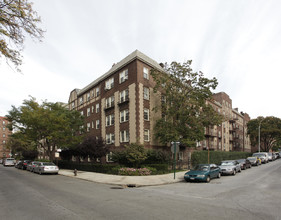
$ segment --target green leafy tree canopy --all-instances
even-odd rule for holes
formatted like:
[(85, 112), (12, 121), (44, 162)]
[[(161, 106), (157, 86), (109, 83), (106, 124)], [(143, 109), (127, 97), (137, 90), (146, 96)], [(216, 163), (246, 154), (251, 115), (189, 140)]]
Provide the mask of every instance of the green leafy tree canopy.
[(211, 90), (214, 90), (218, 84), (216, 78), (211, 79), (205, 78), (202, 72), (194, 72), (191, 68), (192, 61), (188, 61), (181, 64), (173, 61), (170, 65), (166, 64), (164, 66), (164, 71), (159, 71), (155, 69), (152, 69), (151, 74), (156, 84), (154, 88), (154, 93), (161, 93), (161, 105), (157, 106), (154, 111), (162, 113), (162, 118), (156, 121), (155, 132), (155, 136), (159, 139), (161, 143), (166, 144), (175, 141), (180, 141), (183, 145), (190, 146), (195, 146), (196, 141), (204, 140), (204, 128), (211, 125), (217, 125), (222, 122), (222, 118), (207, 101), (212, 101), (212, 94)]
[(19, 67), (22, 63), (21, 52), (23, 48), (26, 34), (32, 37), (33, 39), (37, 39), (41, 40), (43, 36), (43, 30), (36, 25), (41, 22), (40, 18), (34, 10), (33, 12), (32, 4), (27, 0), (0, 0), (0, 59), (3, 55), (6, 59), (8, 63), (10, 60), (14, 65), (18, 71), (20, 71)]
[(255, 119), (250, 120), (247, 125), (248, 131), (249, 136), (250, 134), (250, 140), (252, 145), (254, 145), (258, 146), (259, 138), (259, 126), (260, 128), (260, 150), (268, 152), (271, 149), (278, 144), (280, 144), (281, 136), (281, 119), (276, 117), (271, 116), (269, 117), (259, 117)]
[(18, 108), (12, 105), (12, 109), (6, 117), (10, 123), (9, 125), (9, 129), (14, 131), (10, 137), (25, 146), (31, 142), (38, 146), (42, 147), (50, 158), (52, 161), (56, 147), (63, 149), (66, 148), (70, 148), (80, 143), (83, 137), (76, 134), (81, 131), (84, 121), (80, 113), (76, 111), (70, 111), (58, 103), (53, 103), (45, 101), (41, 104), (38, 103), (34, 97), (29, 100), (24, 100), (23, 105)]

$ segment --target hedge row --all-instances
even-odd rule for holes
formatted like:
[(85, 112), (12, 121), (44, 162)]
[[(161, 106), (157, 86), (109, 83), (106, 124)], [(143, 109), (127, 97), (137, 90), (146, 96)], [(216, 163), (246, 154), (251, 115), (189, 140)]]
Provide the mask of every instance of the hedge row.
[[(209, 154), (210, 163), (219, 164), (220, 164), (221, 161), (226, 160), (244, 159), (252, 155), (251, 153), (245, 152), (230, 152), (214, 151), (210, 151)], [(208, 163), (208, 151), (195, 151), (197, 152), (193, 152), (191, 156), (191, 162), (192, 166), (194, 166), (198, 164), (204, 164)]]
[[(81, 163), (65, 161), (59, 161), (58, 165), (60, 169), (68, 169), (72, 170), (76, 169), (80, 171), (84, 171), (101, 173), (110, 174), (118, 174), (119, 170), (121, 167), (120, 165), (112, 164), (97, 164), (85, 163)], [(152, 175), (168, 173), (169, 171), (169, 165), (167, 164), (151, 164), (147, 165), (143, 165), (142, 167), (148, 167), (152, 168), (153, 172), (151, 173)]]

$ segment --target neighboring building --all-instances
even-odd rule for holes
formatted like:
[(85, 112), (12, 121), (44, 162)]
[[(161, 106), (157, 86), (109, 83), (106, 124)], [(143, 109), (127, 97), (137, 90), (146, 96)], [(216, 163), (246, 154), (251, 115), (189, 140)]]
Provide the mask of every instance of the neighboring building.
[[(157, 113), (153, 112), (153, 108), (161, 103), (161, 94), (152, 92), (155, 84), (150, 74), (150, 69), (153, 68), (163, 71), (162, 67), (158, 63), (137, 50), (113, 66), (109, 71), (82, 89), (75, 89), (71, 91), (68, 104), (70, 109), (74, 109), (80, 111), (85, 117), (85, 128), (89, 135), (99, 138), (102, 137), (112, 149), (124, 146), (125, 144), (138, 142), (149, 148), (157, 148), (161, 146), (154, 138), (153, 134), (153, 130), (156, 120), (161, 117), (161, 112)], [(246, 115), (232, 109), (232, 101), (226, 93), (218, 93), (213, 96), (214, 100), (210, 103), (226, 119), (221, 126), (215, 126), (206, 128), (206, 140), (198, 144), (198, 149), (206, 149), (228, 151), (248, 151), (249, 147), (249, 138), (245, 135), (247, 119)], [(190, 157), (189, 149), (181, 147), (179, 155), (179, 160), (185, 160)]]
[(247, 135), (247, 124), (250, 119), (249, 114), (241, 112), (239, 114), (238, 108), (232, 109), (232, 101), (228, 95), (223, 92), (219, 93), (213, 94), (213, 102), (211, 103), (216, 110), (223, 116), (224, 120), (220, 126), (214, 126), (206, 129), (206, 135), (205, 133), (206, 138), (205, 145), (203, 141), (203, 149), (209, 149), (213, 150), (232, 151), (242, 151), (251, 152), (251, 147), (249, 135)]
[(0, 117), (0, 158), (4, 158), (9, 157), (10, 151), (6, 146), (6, 145), (8, 141), (9, 136), (11, 133), (11, 132), (7, 127), (8, 122), (6, 118), (1, 116)]

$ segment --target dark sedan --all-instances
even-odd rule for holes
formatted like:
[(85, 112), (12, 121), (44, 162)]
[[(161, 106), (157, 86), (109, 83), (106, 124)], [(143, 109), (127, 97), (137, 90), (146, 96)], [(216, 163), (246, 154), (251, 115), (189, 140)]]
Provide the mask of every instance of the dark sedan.
[(245, 169), (251, 168), (251, 162), (247, 159), (238, 159), (237, 161), (239, 162), (242, 170), (247, 170)]
[(18, 164), (18, 168), (24, 170), (26, 170), (27, 166), (28, 163), (32, 161), (29, 160), (24, 160), (20, 161), (20, 163)]
[(184, 178), (187, 181), (204, 181), (208, 183), (213, 178), (220, 178), (221, 176), (220, 169), (217, 165), (213, 164), (199, 164), (193, 169), (185, 173)]

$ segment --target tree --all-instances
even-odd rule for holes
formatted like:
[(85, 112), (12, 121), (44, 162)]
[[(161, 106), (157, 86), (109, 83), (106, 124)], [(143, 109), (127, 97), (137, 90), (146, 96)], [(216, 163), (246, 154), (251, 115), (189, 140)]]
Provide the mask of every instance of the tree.
[(211, 89), (215, 89), (218, 83), (215, 78), (211, 79), (205, 78), (202, 72), (193, 72), (190, 66), (191, 66), (192, 61), (188, 61), (181, 64), (173, 61), (170, 65), (166, 64), (164, 66), (164, 71), (160, 71), (152, 68), (151, 74), (156, 84), (154, 88), (154, 93), (161, 93), (161, 97), (162, 103), (153, 110), (156, 112), (160, 111), (163, 117), (157, 120), (155, 128), (155, 136), (159, 139), (161, 143), (166, 144), (172, 141), (180, 141), (183, 145), (191, 147), (195, 145), (196, 142), (204, 139), (204, 128), (213, 125), (221, 124), (222, 118), (207, 101), (212, 101), (212, 94)]
[(27, 0), (0, 0), (0, 57), (3, 56), (6, 58), (7, 62), (10, 61), (12, 62), (18, 71), (20, 71), (19, 67), (22, 63), (21, 52), (23, 48), (26, 34), (30, 35), (34, 39), (42, 40), (43, 36), (43, 30), (36, 25), (42, 21), (35, 11), (33, 11), (32, 4)]
[(83, 136), (76, 134), (80, 131), (81, 133), (84, 122), (83, 118), (79, 112), (75, 111), (70, 111), (58, 103), (53, 103), (45, 101), (41, 104), (37, 103), (35, 98), (31, 98), (30, 100), (24, 100), (23, 105), (18, 108), (12, 105), (12, 109), (6, 117), (10, 123), (8, 129), (16, 131), (11, 136), (11, 138), (24, 144), (24, 146), (30, 143), (34, 143), (44, 149), (48, 156), (53, 161), (56, 148), (71, 148), (82, 141)]
[(256, 118), (258, 119), (253, 119), (248, 122), (247, 126), (248, 130), (248, 134), (250, 135), (250, 140), (252, 145), (258, 146), (259, 138), (259, 125), (260, 127), (260, 150), (263, 151), (267, 152), (278, 143), (280, 143), (281, 135), (281, 119), (272, 116), (270, 117), (265, 117), (267, 118), (261, 117)]
[(128, 145), (125, 145), (125, 150), (121, 151), (115, 151), (113, 154), (113, 161), (118, 162), (118, 163), (123, 165), (130, 166), (137, 168), (139, 168), (142, 162), (144, 162), (147, 158), (147, 151), (144, 147), (144, 146), (137, 143), (132, 143)]
[(109, 149), (105, 144), (104, 140), (100, 139), (96, 139), (95, 137), (89, 136), (84, 139), (82, 143), (78, 145), (78, 146), (75, 150), (77, 151), (77, 155), (85, 159), (89, 157), (92, 161), (97, 159), (106, 156), (107, 153), (109, 153)]

